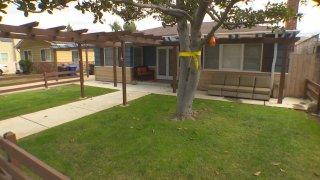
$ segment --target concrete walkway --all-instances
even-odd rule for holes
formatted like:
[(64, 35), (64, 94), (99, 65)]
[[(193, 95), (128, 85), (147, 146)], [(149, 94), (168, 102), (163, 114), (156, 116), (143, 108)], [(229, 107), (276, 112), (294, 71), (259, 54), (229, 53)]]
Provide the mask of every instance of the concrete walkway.
[[(64, 123), (69, 122), (94, 113), (122, 104), (122, 92), (120, 91), (111, 93), (79, 101), (63, 105), (40, 111), (4, 120), (0, 121), (0, 134), (4, 134), (6, 132), (11, 131), (15, 133), (18, 139), (29, 135), (34, 134), (52, 127), (54, 127)], [(139, 92), (128, 92), (128, 100), (130, 101), (144, 96), (150, 94), (145, 92)]]

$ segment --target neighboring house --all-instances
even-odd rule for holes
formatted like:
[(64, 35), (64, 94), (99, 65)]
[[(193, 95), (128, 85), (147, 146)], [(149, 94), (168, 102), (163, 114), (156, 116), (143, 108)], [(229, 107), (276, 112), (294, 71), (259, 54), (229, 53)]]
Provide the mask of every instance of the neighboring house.
[[(300, 32), (296, 30), (290, 30), (285, 33), (280, 33), (276, 35), (280, 38), (275, 38), (276, 34), (273, 31), (265, 26), (258, 26), (250, 29), (246, 28), (231, 30), (220, 29), (216, 32), (215, 36), (217, 40), (217, 45), (211, 48), (208, 44), (203, 47), (201, 61), (201, 74), (198, 88), (205, 91), (211, 82), (213, 76), (217, 74), (228, 74), (262, 76), (271, 76), (272, 66), (274, 60), (276, 60), (274, 66), (275, 71), (274, 76), (274, 84), (278, 85), (280, 80), (280, 69), (281, 69), (283, 45), (279, 44), (275, 45), (277, 40), (281, 41), (282, 37), (286, 37), (297, 41), (296, 35)], [(146, 34), (150, 34), (163, 37), (163, 44), (158, 46), (137, 46), (128, 43), (126, 51), (127, 77), (128, 83), (134, 79), (133, 67), (143, 65), (155, 69), (156, 77), (157, 80), (172, 80), (173, 70), (173, 61), (179, 58), (173, 56), (173, 47), (179, 45), (179, 41), (177, 33), (177, 26), (163, 28), (163, 27), (150, 29), (143, 31)], [(101, 54), (102, 49), (95, 49), (96, 72), (95, 73), (97, 80), (112, 81), (112, 61), (113, 57), (112, 48), (104, 48), (103, 54)], [(209, 32), (214, 23), (205, 21), (202, 26), (202, 34), (205, 35)], [(101, 61), (101, 56), (104, 56), (104, 62)], [(121, 80), (120, 75), (118, 80)]]
[[(49, 72), (56, 71), (58, 66), (79, 65), (79, 55), (77, 45), (73, 43), (68, 43), (54, 42), (35, 40), (23, 40), (18, 43), (16, 48), (20, 50), (21, 59), (27, 60), (31, 60), (33, 63), (33, 70), (39, 73), (42, 72)], [(92, 48), (88, 48), (88, 58), (89, 64), (94, 64), (94, 51)], [(84, 66), (85, 64), (86, 57), (85, 49), (83, 46), (82, 58), (83, 56)]]
[(17, 50), (16, 52), (15, 46), (19, 40), (8, 38), (0, 38), (0, 64), (4, 64), (7, 65), (9, 74), (13, 74), (16, 72), (17, 68), (17, 62), (19, 61), (20, 57), (20, 56)]

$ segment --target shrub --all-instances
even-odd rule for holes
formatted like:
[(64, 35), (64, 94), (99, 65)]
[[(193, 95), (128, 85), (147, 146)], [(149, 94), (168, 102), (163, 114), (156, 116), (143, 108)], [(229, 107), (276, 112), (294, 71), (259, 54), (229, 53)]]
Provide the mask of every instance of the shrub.
[(19, 63), (20, 67), (22, 70), (24, 74), (29, 74), (31, 72), (32, 68), (32, 61), (28, 60), (20, 60)]

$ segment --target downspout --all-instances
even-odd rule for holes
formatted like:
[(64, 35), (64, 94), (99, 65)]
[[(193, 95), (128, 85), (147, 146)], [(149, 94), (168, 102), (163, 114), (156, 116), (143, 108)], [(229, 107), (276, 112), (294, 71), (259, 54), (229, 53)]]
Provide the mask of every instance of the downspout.
[[(271, 73), (271, 77), (270, 88), (273, 89), (274, 79), (275, 71), (275, 67), (277, 58), (278, 50), (278, 43), (275, 43), (274, 46), (274, 51), (272, 65)], [(278, 36), (278, 32), (275, 33), (275, 37), (277, 40)]]

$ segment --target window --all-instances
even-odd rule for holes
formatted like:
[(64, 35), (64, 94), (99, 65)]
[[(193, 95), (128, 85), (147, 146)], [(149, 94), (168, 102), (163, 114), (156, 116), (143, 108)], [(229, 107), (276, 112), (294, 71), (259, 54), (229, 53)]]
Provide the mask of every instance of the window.
[(75, 62), (79, 61), (79, 55), (78, 51), (72, 51), (72, 60), (75, 64)]
[(203, 68), (209, 70), (207, 69), (219, 70), (242, 71), (261, 71), (262, 58), (263, 50), (263, 44), (221, 44), (221, 45), (213, 47), (206, 45), (203, 51)]
[(143, 65), (142, 49), (143, 48), (138, 47), (134, 47), (133, 50), (133, 54), (134, 54), (133, 56), (134, 66), (139, 66)]
[(262, 44), (246, 44), (245, 47), (244, 52), (243, 69), (243, 70), (248, 71), (259, 71), (261, 70), (261, 66), (262, 48)]
[(28, 60), (32, 61), (32, 52), (29, 50), (25, 50), (24, 53), (24, 60)]
[(51, 61), (51, 54), (50, 49), (41, 49), (40, 52), (41, 56), (41, 60), (42, 62)]
[(221, 62), (220, 69), (229, 70), (241, 70), (242, 68), (242, 45), (236, 44), (229, 44), (227, 45), (221, 45), (222, 47), (220, 56), (223, 56), (220, 58)]
[(206, 45), (204, 49), (204, 61), (203, 65), (204, 69), (219, 69), (219, 46), (211, 47), (208, 45)]
[(112, 66), (113, 64), (113, 48), (104, 48), (104, 56), (105, 60), (103, 61), (105, 61), (104, 65), (107, 66)]
[(7, 62), (8, 60), (8, 53), (0, 53), (0, 62)]

